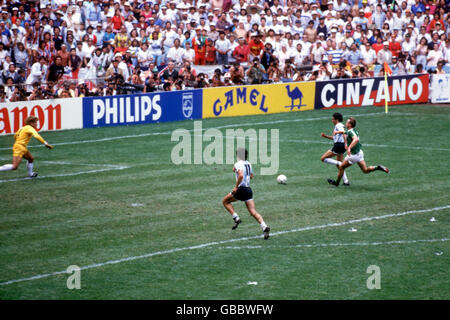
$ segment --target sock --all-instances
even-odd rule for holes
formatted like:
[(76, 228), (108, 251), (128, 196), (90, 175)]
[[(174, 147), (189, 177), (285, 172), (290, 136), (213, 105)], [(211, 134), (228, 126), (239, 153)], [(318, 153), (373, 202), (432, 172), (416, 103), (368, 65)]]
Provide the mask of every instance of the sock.
[(340, 165), (341, 163), (342, 162), (329, 158), (327, 158), (322, 162), (334, 165)]
[(267, 226), (264, 221), (260, 224), (260, 225), (263, 231), (264, 231)]
[(346, 175), (345, 171), (344, 170), (343, 178), (343, 182), (346, 184), (349, 182)]
[(28, 171), (28, 174), (30, 177), (33, 173), (33, 163), (31, 163), (27, 161), (27, 162), (26, 166)]
[(234, 220), (238, 220), (239, 218), (238, 214), (237, 213), (233, 213), (232, 216), (232, 217)]
[(0, 171), (8, 171), (12, 170), (13, 166), (12, 164), (5, 164), (7, 165), (0, 166)]

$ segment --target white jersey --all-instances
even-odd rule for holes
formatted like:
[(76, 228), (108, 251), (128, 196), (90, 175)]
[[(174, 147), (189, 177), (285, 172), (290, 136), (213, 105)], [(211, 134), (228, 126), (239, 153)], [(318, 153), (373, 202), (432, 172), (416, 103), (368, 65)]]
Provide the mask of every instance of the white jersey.
[(238, 171), (242, 171), (243, 175), (243, 179), (239, 185), (239, 187), (243, 186), (244, 187), (250, 187), (250, 178), (252, 173), (253, 173), (251, 164), (248, 161), (240, 160), (234, 165), (236, 177), (236, 180), (238, 180)]
[[(343, 134), (335, 134), (334, 136), (333, 134), (333, 139), (334, 143), (344, 143), (344, 138)], [(335, 125), (334, 130), (335, 131), (344, 131), (345, 133), (345, 128), (343, 124), (344, 123), (339, 123)]]

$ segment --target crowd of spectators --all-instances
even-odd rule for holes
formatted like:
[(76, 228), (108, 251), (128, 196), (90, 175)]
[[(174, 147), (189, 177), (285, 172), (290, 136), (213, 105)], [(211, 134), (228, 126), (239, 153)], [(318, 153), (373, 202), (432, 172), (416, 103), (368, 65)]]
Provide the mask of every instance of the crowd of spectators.
[(95, 95), (109, 95), (235, 85), (335, 79), (383, 75), (384, 62), (390, 65), (395, 74), (420, 73), (425, 72), (444, 73), (450, 61), (450, 20), (448, 0), (186, 0), (45, 0), (37, 1), (15, 0), (0, 0), (0, 102), (45, 99), (59, 97), (81, 97)]

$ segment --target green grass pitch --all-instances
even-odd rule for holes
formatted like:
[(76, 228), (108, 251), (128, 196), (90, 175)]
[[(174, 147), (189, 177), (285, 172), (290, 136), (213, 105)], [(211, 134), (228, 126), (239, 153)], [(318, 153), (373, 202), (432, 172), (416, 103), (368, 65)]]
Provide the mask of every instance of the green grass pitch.
[[(231, 165), (173, 165), (170, 155), (175, 143), (170, 140), (170, 133), (177, 128), (193, 129), (193, 121), (136, 126), (45, 132), (42, 136), (56, 147), (50, 152), (34, 140), (30, 145), (40, 179), (27, 180), (24, 162), (16, 172), (0, 172), (0, 299), (450, 299), (449, 257), (450, 215), (450, 108), (430, 105), (392, 106), (387, 116), (382, 108), (351, 108), (204, 120), (202, 128), (221, 127), (235, 125), (229, 128), (280, 129), (280, 172), (288, 177), (287, 185), (277, 185), (276, 176), (259, 176), (261, 164), (254, 164), (255, 175), (252, 184), (257, 209), (271, 227), (273, 236), (264, 242), (259, 226), (248, 214), (242, 202), (235, 206), (243, 221), (237, 230), (231, 231), (232, 219), (222, 206), (221, 199), (233, 187), (235, 180)], [(356, 118), (366, 161), (370, 165), (382, 164), (390, 168), (391, 173), (375, 172), (365, 176), (356, 165), (347, 171), (352, 186), (335, 188), (327, 184), (326, 178), (336, 178), (336, 167), (322, 163), (319, 158), (331, 145), (331, 141), (321, 138), (319, 133), (332, 131), (331, 114), (337, 111)], [(66, 285), (69, 275), (65, 271), (70, 264), (81, 267), (81, 289), (69, 290)], [(2, 136), (0, 140), (0, 164), (10, 163), (13, 136)], [(381, 289), (369, 290), (367, 268), (372, 265), (379, 266)]]

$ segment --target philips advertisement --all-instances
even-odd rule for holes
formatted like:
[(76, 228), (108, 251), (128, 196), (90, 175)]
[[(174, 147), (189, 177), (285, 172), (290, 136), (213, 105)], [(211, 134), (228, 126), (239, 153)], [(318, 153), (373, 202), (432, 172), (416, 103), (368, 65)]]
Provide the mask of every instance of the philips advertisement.
[(429, 77), (428, 73), (417, 75), (393, 76), (388, 77), (388, 93), (386, 96), (384, 77), (334, 80), (330, 81), (316, 81), (316, 88), (315, 109), (348, 107), (369, 106), (383, 106), (387, 96), (389, 105), (416, 103), (424, 103), (428, 101), (429, 87), (428, 89)]
[(83, 128), (96, 127), (126, 125), (178, 121), (192, 119), (201, 119), (202, 115), (202, 90), (190, 90), (188, 91), (180, 91), (160, 92), (148, 94), (114, 96), (106, 97), (89, 97), (83, 99)]

